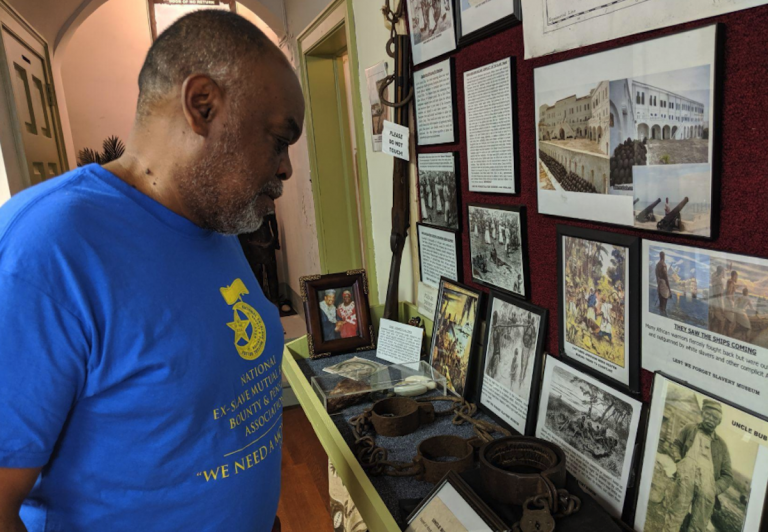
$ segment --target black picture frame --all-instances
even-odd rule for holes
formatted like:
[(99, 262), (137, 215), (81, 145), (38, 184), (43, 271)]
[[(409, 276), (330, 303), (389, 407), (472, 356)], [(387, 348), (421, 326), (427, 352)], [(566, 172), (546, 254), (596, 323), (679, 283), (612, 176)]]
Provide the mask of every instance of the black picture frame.
[[(413, 88), (414, 92), (414, 96), (413, 100), (414, 108), (413, 114), (415, 127), (414, 128), (417, 147), (434, 147), (454, 145), (459, 142), (458, 133), (458, 121), (457, 86), (455, 76), (455, 56), (449, 56), (447, 58), (435, 61), (433, 60), (413, 72), (414, 78)], [(452, 130), (453, 140), (444, 142), (422, 143), (418, 133), (418, 104), (417, 91), (415, 81), (416, 74), (425, 70), (435, 67), (444, 62), (448, 63), (451, 88), (451, 96)]]
[(510, 529), (497, 515), (472, 489), (455, 471), (449, 471), (433, 488), (406, 519), (406, 527), (415, 521), (428, 504), (432, 501), (447, 484), (454, 488), (462, 498), (482, 521), (488, 525), (487, 531), (481, 530), (477, 532), (506, 532)]
[[(720, 228), (722, 161), (722, 118), (724, 77), (724, 56), (725, 24), (715, 23), (688, 29), (674, 33), (645, 39), (625, 45), (547, 64), (534, 68), (534, 117), (537, 116), (543, 102), (538, 102), (536, 87), (536, 70), (556, 65), (580, 60), (586, 57), (634, 46), (642, 45), (652, 41), (713, 27), (715, 31), (714, 37), (712, 63), (714, 85), (712, 97), (712, 121), (709, 125), (708, 135), (711, 140), (710, 173), (710, 213), (709, 222), (710, 232), (709, 236), (649, 228), (638, 226), (634, 209), (632, 213), (632, 224), (624, 224), (603, 220), (575, 216), (562, 212), (546, 212), (542, 209), (541, 188), (537, 185), (537, 196), (540, 207), (539, 212), (547, 216), (555, 216), (604, 224), (617, 228), (628, 228), (652, 234), (683, 238), (702, 241), (713, 241), (718, 239)], [(536, 175), (539, 174), (540, 129), (540, 119), (536, 124)], [(669, 164), (671, 165), (649, 165), (670, 167), (684, 165)], [(609, 153), (608, 174), (610, 179), (610, 155)], [(662, 127), (661, 132), (662, 138), (664, 134)], [(648, 126), (652, 131), (653, 125)]]
[(420, 281), (434, 288), (439, 288), (439, 281), (437, 286), (424, 282), (424, 275), (422, 245), (422, 227), (432, 231), (436, 231), (451, 235), (454, 238), (457, 279), (452, 279), (449, 277), (441, 274), (440, 279), (445, 278), (457, 283), (463, 276), (463, 264), (461, 254), (461, 235), (460, 231), (432, 225), (417, 222), (417, 238), (419, 257), (419, 267)]
[[(486, 321), (484, 341), (476, 375), (474, 401), (483, 412), (495, 421), (513, 432), (528, 436), (534, 436), (542, 381), (543, 353), (546, 340), (548, 321), (548, 309), (534, 305), (527, 301), (491, 290), (486, 302)], [(483, 391), (486, 379), (494, 378), (485, 373), (492, 334), (494, 303), (497, 300), (516, 307), (539, 317), (539, 326), (534, 338), (533, 363), (524, 430), (520, 432), (483, 401)]]
[[(583, 371), (589, 373), (606, 382), (613, 382), (615, 387), (632, 395), (640, 394), (641, 343), (641, 312), (640, 303), (642, 295), (641, 288), (641, 239), (637, 237), (585, 228), (558, 224), (557, 229), (558, 306), (559, 352), (562, 358)], [(612, 364), (603, 358), (576, 345), (567, 340), (567, 336), (573, 334), (582, 334), (581, 339), (587, 338), (591, 343), (595, 337), (600, 342), (604, 341), (604, 337), (594, 335), (594, 324), (585, 319), (578, 323), (578, 327), (569, 328), (567, 321), (565, 280), (564, 263), (565, 259), (563, 250), (565, 236), (583, 240), (625, 248), (628, 255), (626, 261), (628, 272), (623, 284), (626, 313), (624, 340), (626, 346), (624, 366), (627, 374), (626, 381), (612, 377), (609, 372), (599, 369), (600, 365), (610, 368)], [(583, 352), (581, 361), (568, 353), (567, 342)], [(579, 296), (570, 295), (574, 305), (580, 304)], [(579, 286), (578, 291), (585, 291), (588, 286)]]
[[(472, 202), (467, 204), (466, 224), (469, 232), (470, 271), (472, 281), (494, 290), (506, 293), (520, 299), (530, 300), (531, 288), (528, 249), (526, 206), (522, 205), (508, 205), (477, 203)], [(514, 285), (510, 288), (493, 283), (480, 277), (476, 273), (480, 271), (480, 265), (476, 266), (472, 240), (473, 230), (471, 218), (471, 209), (484, 209), (490, 211), (507, 211), (517, 213), (519, 222), (520, 239), (519, 246), (521, 253), (521, 262), (523, 286), (523, 294), (514, 291)], [(491, 260), (490, 256), (487, 260)]]
[[(446, 378), (449, 391), (455, 395), (465, 398), (473, 396), (476, 373), (476, 358), (477, 338), (479, 331), (479, 324), (483, 308), (483, 292), (447, 278), (442, 277), (439, 285), (432, 333), (428, 357), (428, 364)], [(450, 323), (444, 324), (442, 313), (445, 299), (445, 289), (461, 291), (470, 297), (475, 298), (474, 321), (470, 327), (471, 331), (469, 345), (465, 346), (465, 352), (467, 357), (466, 374), (461, 385), (461, 391), (456, 391), (455, 381), (460, 380), (447, 375), (439, 361), (435, 361), (435, 356), (440, 354), (440, 349), (437, 345), (444, 327), (447, 334), (448, 328), (456, 326), (456, 322), (452, 320), (445, 320)], [(458, 313), (457, 309), (453, 313), (453, 319)], [(463, 320), (463, 314), (458, 320)], [(448, 312), (448, 318), (452, 313)], [(472, 309), (470, 304), (469, 313)]]
[[(180, 3), (174, 4), (165, 0), (147, 0), (148, 6), (151, 32), (153, 42), (157, 39), (158, 35), (157, 28), (157, 24), (155, 8), (155, 4), (181, 5), (179, 6), (188, 5)], [(236, 0), (219, 0), (220, 4), (228, 5), (232, 13), (237, 13)], [(206, 4), (201, 3), (200, 6), (204, 8)]]
[[(459, 152), (451, 151), (453, 152), (439, 152), (419, 153), (417, 156), (417, 186), (419, 201), (419, 211), (420, 223), (437, 228), (455, 230), (461, 232), (463, 226), (462, 221), (463, 215), (461, 195), (460, 160)], [(421, 179), (420, 174), (419, 161), (422, 156), (437, 155), (447, 155), (449, 154), (453, 155), (453, 162), (456, 194), (455, 195), (456, 206), (457, 226), (454, 228), (434, 223), (424, 222), (422, 217), (423, 215), (421, 201), (427, 201), (422, 197), (421, 188)]]
[(503, 30), (521, 23), (523, 19), (521, 0), (514, 0), (513, 13), (503, 17), (466, 35), (462, 35), (461, 8), (461, 4), (463, 0), (454, 0), (454, 9), (456, 14), (455, 21), (457, 40), (457, 46), (463, 47), (491, 36)]
[[(362, 269), (324, 275), (303, 276), (299, 278), (301, 297), (303, 302), (308, 333), (307, 337), (310, 358), (322, 358), (334, 355), (354, 352), (367, 351), (375, 348), (375, 338), (368, 296), (368, 284), (366, 272)], [(346, 287), (352, 287), (353, 296), (356, 312), (358, 335), (327, 340), (324, 336), (322, 321), (320, 314), (320, 299), (317, 294), (321, 291), (342, 289)]]
[[(468, 189), (470, 193), (478, 194), (520, 196), (521, 192), (520, 162), (519, 145), (519, 124), (517, 78), (517, 62), (515, 56), (507, 56), (497, 60), (465, 70), (462, 75), (464, 76), (469, 72), (479, 69), (485, 66), (505, 60), (509, 60), (510, 68), (510, 89), (511, 95), (510, 102), (512, 117), (512, 140), (514, 183), (514, 191), (510, 193), (506, 192), (495, 191), (473, 190), (471, 181), (469, 181), (471, 160), (469, 154), (469, 134), (465, 133), (466, 149), (467, 171)], [(466, 115), (467, 110), (466, 85), (467, 87), (466, 78), (464, 78), (464, 110)], [(465, 130), (467, 126), (465, 119)]]

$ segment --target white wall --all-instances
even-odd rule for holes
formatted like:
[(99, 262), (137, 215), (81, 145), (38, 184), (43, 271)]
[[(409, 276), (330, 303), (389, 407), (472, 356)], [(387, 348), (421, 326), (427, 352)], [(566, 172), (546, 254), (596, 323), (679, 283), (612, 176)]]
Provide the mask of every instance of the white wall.
[[(392, 254), (389, 247), (393, 185), (393, 157), (372, 151), (371, 134), (372, 127), (370, 112), (363, 112), (365, 143), (360, 148), (366, 150), (376, 271), (378, 280), (379, 299), (382, 304), (386, 297)], [(388, 56), (385, 50), (385, 45), (390, 36), (381, 13), (381, 2), (369, 0), (348, 0), (353, 2), (353, 6), (359, 66), (359, 85), (363, 110), (370, 109), (365, 73), (365, 69), (381, 61), (388, 61), (390, 74), (394, 66), (393, 59)], [(399, 300), (415, 302), (414, 275), (412, 264), (411, 236), (409, 236), (403, 254), (400, 272), (399, 293)]]

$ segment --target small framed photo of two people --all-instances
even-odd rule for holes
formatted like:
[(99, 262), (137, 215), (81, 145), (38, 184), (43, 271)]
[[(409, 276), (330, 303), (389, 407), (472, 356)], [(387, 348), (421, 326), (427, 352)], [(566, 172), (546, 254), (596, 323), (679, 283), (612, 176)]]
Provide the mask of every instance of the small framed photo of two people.
[(301, 295), (303, 300), (309, 339), (309, 352), (311, 358), (319, 358), (332, 355), (352, 352), (370, 350), (375, 348), (368, 296), (367, 278), (364, 269), (332, 274), (300, 277)]
[(526, 299), (530, 298), (530, 281), (528, 269), (526, 216), (524, 206), (513, 206), (474, 204), (469, 204), (467, 211), (470, 234), (469, 244), (472, 281)]
[(768, 447), (765, 439), (768, 432), (768, 420), (695, 388), (685, 385), (659, 373), (655, 373), (634, 528), (640, 532), (709, 530), (743, 532), (765, 530), (764, 506), (768, 481)]
[(582, 369), (612, 381), (626, 391), (639, 394), (640, 386), (640, 263), (641, 247), (639, 238), (602, 231), (558, 225), (558, 279), (560, 334), (560, 353)]
[(488, 303), (484, 349), (477, 381), (478, 392), (475, 401), (485, 413), (520, 434), (532, 436), (535, 429), (535, 415), (541, 380), (542, 353), (546, 332), (547, 310), (518, 299), (491, 291)]
[(430, 365), (442, 375), (446, 377), (448, 390), (459, 396), (465, 397), (473, 369), (472, 358), (476, 339), (482, 293), (469, 287), (443, 277), (439, 285), (429, 359)]

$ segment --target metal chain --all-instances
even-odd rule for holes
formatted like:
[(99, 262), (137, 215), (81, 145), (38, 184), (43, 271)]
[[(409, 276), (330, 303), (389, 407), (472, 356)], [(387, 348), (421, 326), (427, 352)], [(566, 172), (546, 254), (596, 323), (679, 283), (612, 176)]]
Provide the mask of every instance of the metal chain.
[[(393, 11), (390, 4), (390, 0), (386, 0), (385, 4), (382, 8), (382, 12), (390, 25), (390, 37), (386, 44), (386, 50), (388, 55), (393, 58), (395, 57), (395, 42), (398, 35), (396, 29), (396, 25), (405, 14), (405, 0), (400, 0), (396, 11)], [(391, 74), (384, 78), (384, 82), (380, 84), (378, 92), (380, 101), (382, 104), (390, 107), (397, 108), (408, 105), (414, 96), (413, 87), (411, 87), (407, 96), (400, 102), (391, 102), (386, 99), (384, 94), (388, 86), (395, 81), (395, 74)]]
[(418, 400), (418, 402), (426, 402), (449, 401), (454, 403), (453, 407), (449, 410), (439, 411), (434, 412), (436, 416), (447, 415), (454, 414), (452, 422), (455, 425), (461, 425), (467, 422), (473, 425), (474, 432), (481, 440), (487, 443), (493, 440), (492, 434), (497, 432), (505, 436), (511, 436), (511, 432), (499, 425), (486, 421), (473, 418), (477, 412), (477, 406), (473, 403), (469, 402), (462, 398), (450, 396), (438, 396)]
[[(565, 489), (558, 489), (554, 485), (547, 477), (541, 476), (547, 487), (547, 491), (527, 499), (523, 505), (524, 515), (525, 509), (531, 506), (541, 509), (547, 509), (551, 516), (557, 519), (569, 516), (579, 511), (581, 506), (581, 501), (579, 497), (571, 494)], [(520, 520), (512, 528), (512, 532), (522, 532), (520, 525)]]

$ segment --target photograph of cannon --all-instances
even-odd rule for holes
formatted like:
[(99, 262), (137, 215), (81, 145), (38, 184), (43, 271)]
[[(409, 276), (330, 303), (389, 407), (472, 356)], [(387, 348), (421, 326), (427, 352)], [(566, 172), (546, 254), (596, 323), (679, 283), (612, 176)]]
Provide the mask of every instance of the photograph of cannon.
[(635, 166), (634, 189), (634, 226), (638, 228), (675, 233), (710, 237), (712, 230), (711, 173), (709, 164), (693, 164), (689, 165)]

